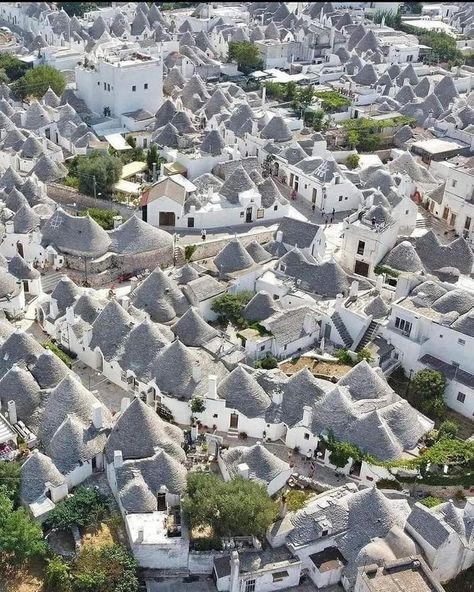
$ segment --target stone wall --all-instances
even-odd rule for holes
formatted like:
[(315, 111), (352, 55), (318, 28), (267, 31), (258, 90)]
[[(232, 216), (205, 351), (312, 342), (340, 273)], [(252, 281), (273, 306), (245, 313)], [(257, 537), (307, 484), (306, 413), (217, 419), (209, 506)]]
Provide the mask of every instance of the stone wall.
[(94, 198), (81, 193), (76, 189), (67, 187), (56, 183), (51, 183), (47, 185), (47, 195), (56, 202), (64, 206), (71, 206), (76, 205), (78, 209), (95, 208), (115, 210), (119, 211), (124, 219), (129, 219), (135, 212), (141, 219), (141, 210), (137, 209), (118, 203), (112, 201)]
[[(203, 242), (198, 235), (194, 244), (197, 246), (190, 261), (197, 261), (203, 259), (215, 257), (233, 237), (227, 237), (215, 239), (207, 239)], [(264, 230), (260, 232), (255, 232), (243, 235), (237, 235), (240, 242), (245, 246), (254, 240), (261, 244), (264, 244), (270, 241), (274, 238), (274, 231), (270, 230)], [(182, 247), (178, 241), (178, 247)]]

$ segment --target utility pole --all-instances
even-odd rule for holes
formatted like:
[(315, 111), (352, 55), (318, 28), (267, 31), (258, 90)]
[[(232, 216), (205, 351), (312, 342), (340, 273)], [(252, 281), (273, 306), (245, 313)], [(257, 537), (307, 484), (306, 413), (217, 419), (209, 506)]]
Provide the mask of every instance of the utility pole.
[(154, 162), (152, 164), (152, 179), (154, 183), (156, 180), (156, 176), (157, 164), (158, 163)]

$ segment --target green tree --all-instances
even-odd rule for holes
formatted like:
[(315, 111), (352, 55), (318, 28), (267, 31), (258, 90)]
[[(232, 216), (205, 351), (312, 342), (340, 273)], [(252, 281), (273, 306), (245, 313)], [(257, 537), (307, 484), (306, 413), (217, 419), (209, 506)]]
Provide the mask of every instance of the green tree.
[(358, 448), (354, 445), (348, 442), (342, 441), (334, 441), (331, 445), (329, 458), (329, 462), (339, 468), (346, 466), (350, 459), (359, 460), (360, 452)]
[(315, 94), (314, 88), (310, 84), (309, 86), (299, 87), (296, 91), (294, 97), (292, 101), (292, 108), (296, 111), (300, 111), (303, 115), (307, 108), (313, 101)]
[(354, 153), (349, 155), (346, 159), (345, 163), (348, 168), (348, 169), (352, 170), (358, 167), (360, 161), (360, 157), (359, 154)]
[(277, 506), (267, 494), (265, 487), (253, 481), (238, 478), (225, 482), (213, 474), (192, 472), (188, 474), (188, 482), (187, 493), (183, 501), (183, 508), (192, 528), (211, 528), (213, 535), (218, 537), (254, 535), (260, 537), (264, 536), (267, 528), (276, 519), (278, 512)]
[(202, 413), (206, 408), (203, 400), (202, 397), (193, 397), (191, 401), (190, 408), (191, 406), (191, 412), (194, 414), (198, 413)]
[(211, 307), (214, 312), (219, 315), (221, 320), (229, 322), (229, 321), (241, 326), (245, 325), (245, 322), (242, 316), (243, 309), (253, 296), (252, 291), (245, 290), (236, 294), (226, 293), (216, 298), (213, 302)]
[(35, 522), (25, 508), (19, 508), (14, 510), (13, 502), (4, 492), (0, 490), (0, 566), (2, 564), (17, 567), (24, 565), (31, 558), (43, 555), (45, 551), (45, 546), (41, 526)]
[(27, 71), (22, 77), (12, 84), (12, 90), (22, 100), (29, 96), (33, 96), (38, 98), (42, 97), (50, 87), (58, 96), (63, 95), (66, 85), (66, 81), (64, 75), (57, 69), (49, 65), (41, 65)]
[[(97, 9), (97, 3), (93, 2), (57, 2), (58, 9), (63, 9), (70, 16), (77, 16), (81, 17), (87, 12)], [(109, 3), (99, 3), (102, 4), (111, 4)]]
[(28, 70), (30, 66), (15, 56), (9, 53), (4, 53), (0, 54), (0, 69), (4, 72), (7, 77), (7, 82), (12, 82), (17, 80), (23, 76)]
[(318, 109), (313, 113), (312, 124), (314, 130), (318, 132), (320, 132), (324, 130), (325, 126), (325, 120), (327, 120), (325, 112), (322, 109)]
[(69, 528), (73, 526), (88, 526), (96, 524), (109, 515), (108, 499), (100, 491), (83, 487), (78, 487), (75, 491), (74, 495), (59, 502), (56, 506), (50, 513), (45, 523), (49, 528)]
[(246, 74), (248, 74), (257, 69), (261, 66), (261, 58), (259, 50), (257, 46), (250, 42), (230, 42), (228, 50), (228, 61), (234, 61), (237, 63), (239, 70)]
[(411, 388), (417, 402), (422, 410), (437, 417), (442, 416), (445, 411), (444, 393), (446, 386), (446, 378), (438, 371), (427, 369), (423, 369), (415, 374), (412, 381)]
[(62, 560), (59, 556), (55, 556), (47, 560), (47, 566), (45, 570), (45, 576), (44, 580), (45, 588), (50, 592), (66, 592), (70, 590), (70, 578), (69, 573), (70, 569), (68, 565), (62, 561)]
[[(120, 159), (104, 152), (95, 151), (88, 155), (79, 157), (77, 164), (77, 176), (79, 180), (79, 190), (85, 194), (94, 196), (100, 193), (102, 197), (110, 197), (114, 184), (119, 181), (122, 168), (122, 164)], [(95, 193), (94, 191), (94, 178), (95, 179)]]
[(7, 496), (15, 505), (17, 503), (18, 493), (21, 478), (20, 475), (20, 463), (15, 461), (10, 462), (0, 462), (0, 492)]
[(149, 173), (153, 173), (153, 164), (156, 163), (156, 173), (158, 177), (160, 170), (160, 164), (167, 161), (162, 157), (161, 157), (158, 151), (156, 144), (151, 144), (151, 145), (147, 152), (146, 157), (147, 166)]

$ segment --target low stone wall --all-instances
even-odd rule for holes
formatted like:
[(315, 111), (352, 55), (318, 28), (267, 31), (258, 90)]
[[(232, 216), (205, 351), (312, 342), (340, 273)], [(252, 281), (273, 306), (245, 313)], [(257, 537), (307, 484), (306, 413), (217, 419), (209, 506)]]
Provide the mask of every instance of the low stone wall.
[(188, 567), (190, 574), (211, 574), (213, 569), (214, 561), (217, 558), (224, 556), (226, 553), (222, 551), (217, 551), (190, 551), (188, 559)]
[[(462, 491), (466, 497), (474, 495), (474, 487), (468, 488), (461, 485), (455, 486), (443, 486), (437, 485), (417, 484), (415, 488), (415, 493), (436, 497), (446, 500), (453, 499), (458, 491)], [(402, 482), (402, 486), (406, 489), (411, 489), (414, 485)]]
[(65, 206), (72, 206), (74, 203), (78, 209), (95, 208), (114, 210), (118, 210), (124, 219), (128, 219), (135, 213), (141, 218), (141, 211), (122, 204), (107, 200), (97, 199), (81, 193), (76, 189), (67, 187), (56, 183), (51, 183), (47, 185), (47, 195), (56, 202)]
[[(200, 237), (197, 235), (195, 244), (197, 248), (194, 252), (191, 261), (195, 261), (215, 257), (233, 237), (228, 237), (202, 241)], [(261, 244), (267, 243), (274, 238), (274, 231), (270, 230), (265, 230), (260, 232), (251, 233), (243, 235), (238, 235), (238, 238), (243, 245), (246, 246), (254, 240)]]

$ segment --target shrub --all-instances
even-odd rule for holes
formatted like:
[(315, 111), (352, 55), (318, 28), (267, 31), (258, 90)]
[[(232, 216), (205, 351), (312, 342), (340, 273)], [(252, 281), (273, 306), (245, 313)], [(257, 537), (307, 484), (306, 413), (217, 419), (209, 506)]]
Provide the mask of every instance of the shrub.
[(356, 363), (358, 363), (363, 360), (365, 360), (368, 362), (372, 361), (372, 355), (370, 351), (366, 348), (362, 348), (357, 354), (356, 359)]
[(336, 350), (335, 355), (335, 356), (340, 364), (348, 365), (352, 366), (353, 364), (353, 360), (348, 352), (348, 350), (344, 348)]
[(428, 496), (419, 501), (421, 502), (420, 503), (429, 508), (435, 507), (436, 506), (442, 503), (442, 499), (432, 496)]
[(72, 363), (72, 358), (69, 356), (54, 343), (50, 341), (42, 342), (43, 347), (51, 351), (65, 364), (71, 369)]
[(46, 526), (50, 528), (69, 528), (73, 526), (79, 526), (84, 527), (96, 524), (109, 515), (108, 499), (99, 490), (87, 488), (82, 486), (77, 488), (73, 496), (65, 499), (58, 503), (48, 516), (45, 522)]
[(376, 482), (376, 487), (379, 489), (390, 489), (400, 491), (402, 488), (401, 484), (395, 479), (383, 478), (385, 479), (381, 479)]
[(185, 248), (185, 259), (188, 263), (190, 261), (193, 255), (197, 248), (197, 245), (186, 245)]
[(273, 369), (278, 367), (278, 361), (276, 357), (273, 356), (270, 356), (263, 358), (260, 363), (262, 369)]
[(359, 154), (354, 153), (349, 155), (346, 159), (345, 163), (348, 169), (352, 170), (358, 167), (360, 160), (360, 158)]
[(454, 496), (457, 501), (460, 502), (465, 501), (466, 497), (465, 493), (461, 490), (457, 490)]
[(18, 492), (21, 478), (20, 475), (20, 463), (16, 461), (12, 461), (10, 462), (0, 462), (0, 493), (6, 495), (16, 506), (18, 501)]
[(427, 369), (423, 369), (414, 375), (411, 386), (412, 391), (416, 399), (422, 410), (433, 415), (435, 417), (441, 417), (445, 412), (444, 392), (446, 387), (446, 378), (438, 371)]
[(459, 431), (459, 425), (456, 421), (450, 420), (446, 420), (441, 423), (438, 430), (437, 439), (441, 439), (445, 437), (452, 438), (456, 437)]
[(242, 312), (247, 303), (252, 299), (253, 295), (252, 291), (245, 290), (236, 294), (226, 293), (216, 298), (212, 304), (212, 310), (223, 320), (232, 322), (240, 326), (245, 326), (246, 324), (242, 316)]
[(78, 189), (79, 187), (79, 178), (68, 175), (62, 180), (62, 184), (66, 186), (71, 188)]
[(120, 212), (117, 210), (111, 210), (99, 208), (89, 208), (83, 213), (90, 215), (100, 226), (106, 230), (110, 230), (114, 228), (114, 216), (120, 215)]
[(291, 490), (287, 492), (287, 509), (292, 512), (297, 511), (303, 508), (307, 500), (315, 495), (314, 491), (295, 490)]
[(238, 436), (240, 438), (238, 439), (246, 440), (248, 436), (246, 432), (240, 432)]
[(70, 585), (69, 566), (65, 563), (62, 560), (59, 556), (55, 556), (47, 561), (47, 566), (45, 570), (45, 576), (44, 581), (46, 589), (51, 592), (65, 592), (70, 590)]

